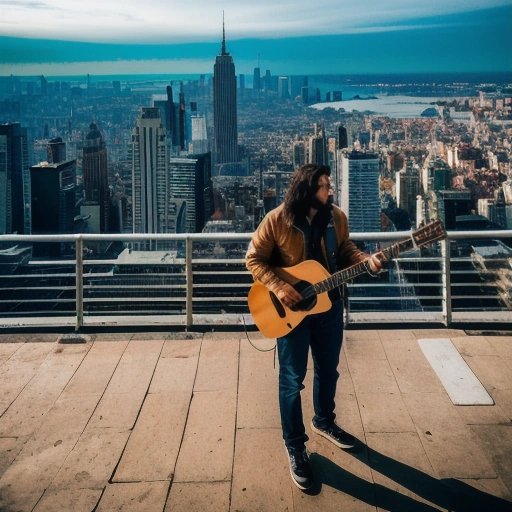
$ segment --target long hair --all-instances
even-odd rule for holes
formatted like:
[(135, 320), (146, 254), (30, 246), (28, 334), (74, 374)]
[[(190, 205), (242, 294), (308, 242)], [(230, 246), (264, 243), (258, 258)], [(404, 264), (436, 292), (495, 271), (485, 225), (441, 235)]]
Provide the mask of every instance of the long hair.
[(290, 225), (292, 225), (296, 217), (305, 217), (309, 212), (313, 197), (316, 195), (319, 178), (324, 175), (329, 176), (331, 171), (329, 166), (313, 164), (306, 164), (296, 170), (291, 179), (290, 184), (285, 196), (284, 203), (284, 213), (285, 221)]

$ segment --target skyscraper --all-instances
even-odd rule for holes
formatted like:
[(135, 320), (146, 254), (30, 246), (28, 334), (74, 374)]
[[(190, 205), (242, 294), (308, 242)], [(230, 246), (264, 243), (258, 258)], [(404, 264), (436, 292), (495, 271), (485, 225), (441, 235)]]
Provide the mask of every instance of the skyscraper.
[(226, 49), (224, 24), (223, 22), (223, 34), (221, 50), (221, 54), (217, 56), (214, 67), (213, 84), (213, 103), (214, 125), (215, 163), (218, 164), (234, 162), (238, 162), (237, 108), (237, 91), (234, 61)]
[(66, 143), (62, 141), (62, 137), (58, 137), (48, 141), (47, 148), (47, 159), (48, 163), (58, 163), (62, 162), (66, 160)]
[(31, 227), (30, 192), (30, 177), (28, 159), (27, 128), (22, 128), (19, 123), (0, 124), (0, 234), (16, 233), (29, 235)]
[(327, 144), (324, 127), (319, 127), (315, 122), (314, 127), (314, 134), (305, 138), (306, 139), (307, 163), (321, 165), (328, 165)]
[[(32, 217), (32, 234), (68, 234), (74, 232), (74, 219), (77, 213), (75, 205), (76, 201), (76, 159), (57, 163), (43, 162), (30, 168)], [(34, 256), (58, 256), (71, 253), (73, 244), (43, 243), (34, 244)]]
[(256, 92), (257, 91), (261, 90), (261, 78), (260, 69), (259, 67), (255, 67), (253, 73), (253, 88)]
[(98, 206), (99, 213), (98, 217), (99, 223), (99, 233), (105, 233), (110, 231), (110, 196), (108, 182), (107, 153), (105, 143), (99, 130), (96, 124), (92, 123), (88, 134), (84, 143), (83, 152), (83, 175), (85, 194), (85, 201), (90, 205), (94, 204)]
[(415, 168), (412, 160), (408, 160), (405, 169), (396, 173), (396, 192), (397, 206), (407, 211), (411, 219), (416, 219), (416, 199), (420, 191), (420, 183), (419, 170)]
[(186, 216), (184, 222), (180, 222), (176, 218), (176, 232), (201, 232), (206, 222), (206, 218), (212, 213), (211, 208), (211, 187), (210, 154), (200, 155), (190, 158), (170, 158), (171, 201), (176, 204), (175, 210), (178, 215), (180, 211), (179, 205), (185, 201), (185, 206)]
[(132, 207), (133, 233), (165, 233), (170, 232), (169, 219), (169, 200), (170, 194), (168, 166), (168, 149), (165, 129), (162, 125), (159, 108), (143, 107), (132, 134)]
[(347, 215), (349, 223), (350, 230), (354, 232), (379, 232), (381, 224), (380, 215), (381, 211), (379, 194), (380, 176), (380, 166), (378, 154), (366, 153), (354, 151), (348, 153), (340, 151), (338, 164), (339, 174), (339, 189), (335, 191), (340, 202), (340, 206)]

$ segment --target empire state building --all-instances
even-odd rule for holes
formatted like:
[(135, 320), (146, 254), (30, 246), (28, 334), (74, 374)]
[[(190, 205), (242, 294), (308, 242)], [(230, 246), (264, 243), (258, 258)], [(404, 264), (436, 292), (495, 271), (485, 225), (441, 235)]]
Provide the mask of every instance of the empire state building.
[(223, 36), (222, 41), (221, 54), (217, 56), (214, 66), (213, 85), (213, 101), (215, 152), (216, 164), (238, 162), (237, 108), (235, 65), (232, 58), (226, 50), (224, 23), (223, 24)]

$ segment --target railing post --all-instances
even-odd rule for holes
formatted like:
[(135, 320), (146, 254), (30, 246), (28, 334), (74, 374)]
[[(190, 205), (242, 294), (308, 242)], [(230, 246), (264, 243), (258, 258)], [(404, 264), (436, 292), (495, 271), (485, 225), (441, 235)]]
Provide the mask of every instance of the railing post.
[(185, 261), (186, 283), (186, 325), (187, 329), (192, 326), (193, 322), (193, 286), (192, 263), (192, 251), (193, 243), (191, 238), (187, 236), (185, 240)]
[(452, 312), (451, 289), (450, 264), (450, 239), (441, 240), (442, 279), (442, 311), (444, 324), (448, 327), (452, 322)]
[(82, 237), (78, 235), (75, 242), (76, 252), (76, 322), (75, 331), (78, 332), (83, 325), (83, 241)]

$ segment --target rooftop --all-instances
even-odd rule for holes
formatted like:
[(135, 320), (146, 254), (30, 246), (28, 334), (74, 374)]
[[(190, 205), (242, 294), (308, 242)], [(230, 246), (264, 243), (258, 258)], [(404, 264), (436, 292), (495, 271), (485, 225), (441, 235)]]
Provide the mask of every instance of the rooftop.
[[(312, 415), (310, 371), (304, 392), (304, 414), (317, 484), (314, 493), (301, 493), (291, 482), (281, 435), (277, 399), (277, 370), (274, 366), (274, 352), (256, 352), (241, 332), (96, 333), (85, 336), (86, 343), (58, 343), (61, 334), (0, 334), (0, 510), (45, 512), (158, 511), (356, 511), (511, 510), (512, 492), (512, 335), (476, 335), (453, 329), (412, 330), (347, 330), (345, 336), (337, 403), (337, 417), (340, 424), (360, 439), (357, 450), (344, 452), (311, 432), (308, 423)], [(421, 349), (436, 339), (449, 340), (494, 400), (494, 405), (456, 406)], [(274, 344), (251, 331), (250, 337), (262, 350)]]

